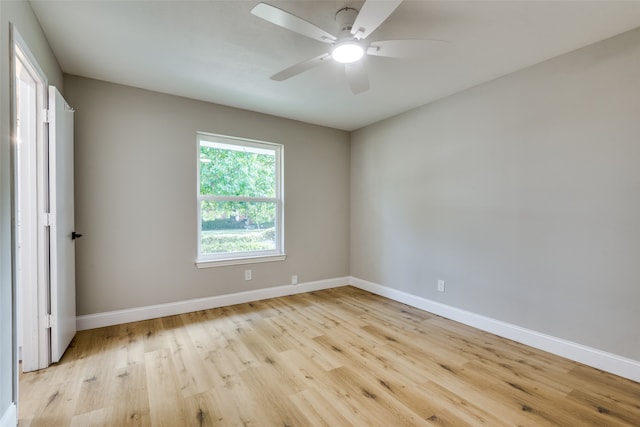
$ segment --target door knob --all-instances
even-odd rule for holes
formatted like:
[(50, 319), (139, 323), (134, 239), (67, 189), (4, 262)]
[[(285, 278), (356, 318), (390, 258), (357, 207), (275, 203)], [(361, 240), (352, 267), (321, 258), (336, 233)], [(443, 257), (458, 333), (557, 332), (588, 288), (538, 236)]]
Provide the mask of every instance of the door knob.
[(78, 239), (79, 238), (83, 236), (82, 234), (76, 233), (74, 230), (71, 235), (72, 240)]

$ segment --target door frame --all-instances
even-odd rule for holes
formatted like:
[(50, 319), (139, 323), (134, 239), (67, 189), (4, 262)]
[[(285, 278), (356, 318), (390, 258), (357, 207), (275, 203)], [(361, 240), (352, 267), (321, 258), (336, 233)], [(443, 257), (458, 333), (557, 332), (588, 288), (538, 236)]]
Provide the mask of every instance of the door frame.
[[(20, 302), (15, 302), (16, 323), (20, 325), (22, 333), (22, 350), (23, 371), (46, 368), (50, 363), (50, 332), (48, 328), (49, 298), (49, 230), (47, 217), (45, 213), (49, 212), (47, 131), (45, 123), (45, 111), (47, 107), (47, 94), (48, 82), (45, 74), (40, 67), (16, 27), (12, 24), (10, 28), (11, 66), (11, 121), (13, 176), (13, 190), (14, 238), (13, 247), (15, 252), (14, 259), (15, 282), (16, 290), (21, 292)], [(30, 147), (29, 159), (31, 163), (35, 162), (35, 168), (26, 177), (18, 163), (18, 113), (17, 99), (18, 91), (16, 70), (18, 60), (23, 65), (36, 85), (35, 120), (36, 124), (35, 147)], [(29, 243), (36, 246), (29, 251), (21, 250), (18, 245), (19, 235), (18, 225), (29, 228), (33, 237)], [(36, 280), (25, 280), (27, 276), (21, 275), (18, 269), (21, 262), (20, 256), (26, 257), (29, 266), (36, 266)], [(31, 204), (37, 211), (29, 215), (19, 211), (18, 203), (21, 197), (31, 197)], [(35, 195), (24, 192), (35, 189)]]

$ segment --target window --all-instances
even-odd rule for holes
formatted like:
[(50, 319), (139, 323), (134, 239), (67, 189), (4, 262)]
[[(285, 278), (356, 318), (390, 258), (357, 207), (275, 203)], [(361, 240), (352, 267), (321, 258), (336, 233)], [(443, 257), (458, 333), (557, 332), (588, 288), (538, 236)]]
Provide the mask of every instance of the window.
[(204, 267), (276, 260), (284, 260), (283, 237), (282, 168), (282, 145), (203, 133), (198, 133), (198, 231), (198, 267)]

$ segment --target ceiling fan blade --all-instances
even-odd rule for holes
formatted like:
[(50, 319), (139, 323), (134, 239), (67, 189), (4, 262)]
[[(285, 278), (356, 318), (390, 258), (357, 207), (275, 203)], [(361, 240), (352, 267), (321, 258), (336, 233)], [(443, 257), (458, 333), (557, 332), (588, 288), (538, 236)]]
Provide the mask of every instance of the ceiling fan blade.
[(360, 10), (352, 27), (351, 32), (357, 39), (363, 39), (367, 37), (373, 32), (389, 17), (402, 1), (403, 0), (366, 0)]
[(277, 81), (282, 81), (290, 78), (310, 69), (323, 63), (330, 59), (331, 55), (327, 53), (324, 54), (299, 63), (287, 68), (272, 76), (271, 75), (271, 79)]
[(448, 42), (437, 40), (388, 40), (384, 41), (377, 41), (370, 44), (367, 50), (368, 55), (398, 58), (430, 58), (441, 52), (444, 47), (446, 47)]
[(325, 31), (313, 24), (288, 12), (265, 3), (260, 3), (251, 10), (252, 14), (272, 23), (310, 38), (326, 43), (330, 43), (336, 40), (335, 36)]
[(370, 86), (368, 77), (362, 61), (358, 61), (350, 64), (345, 64), (345, 71), (348, 82), (351, 89), (354, 94), (359, 94), (368, 90)]

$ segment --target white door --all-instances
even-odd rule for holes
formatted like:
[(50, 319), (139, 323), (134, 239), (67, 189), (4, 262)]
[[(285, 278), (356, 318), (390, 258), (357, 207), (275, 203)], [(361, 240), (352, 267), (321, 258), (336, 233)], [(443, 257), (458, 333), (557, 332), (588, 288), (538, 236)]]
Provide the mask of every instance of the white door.
[(49, 86), (49, 190), (51, 219), (50, 238), (50, 259), (51, 337), (51, 363), (58, 362), (74, 336), (76, 331), (75, 266), (75, 241), (77, 236), (74, 229), (74, 191), (73, 112), (55, 86)]

